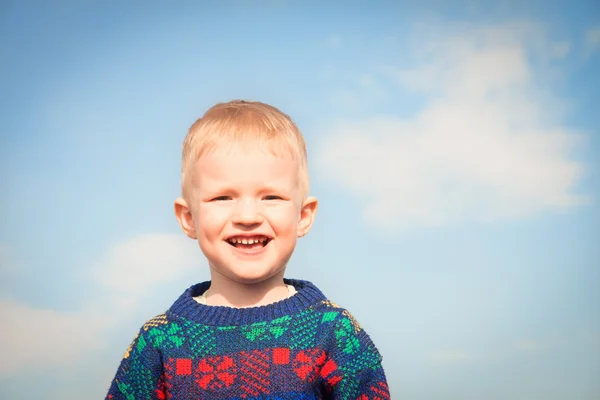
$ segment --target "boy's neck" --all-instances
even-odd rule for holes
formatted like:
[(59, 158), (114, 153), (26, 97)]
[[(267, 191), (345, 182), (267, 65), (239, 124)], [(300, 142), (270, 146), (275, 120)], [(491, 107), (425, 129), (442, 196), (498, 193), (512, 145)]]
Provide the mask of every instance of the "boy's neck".
[(287, 286), (283, 280), (284, 273), (282, 272), (266, 280), (256, 283), (248, 284), (240, 283), (232, 280), (217, 273), (211, 273), (211, 287), (205, 292), (206, 304), (212, 306), (223, 306), (239, 308), (254, 307), (270, 304), (284, 299), (289, 297), (289, 291)]

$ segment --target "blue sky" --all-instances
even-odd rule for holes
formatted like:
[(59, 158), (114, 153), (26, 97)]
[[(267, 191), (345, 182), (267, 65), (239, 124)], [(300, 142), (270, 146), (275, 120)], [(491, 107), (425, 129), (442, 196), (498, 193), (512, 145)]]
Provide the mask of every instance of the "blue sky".
[(125, 349), (143, 322), (164, 310), (189, 285), (209, 278), (206, 263), (196, 245), (179, 231), (172, 205), (179, 192), (180, 147), (188, 126), (214, 103), (242, 97), (271, 103), (292, 116), (304, 133), (308, 144), (312, 192), (321, 202), (313, 232), (301, 240), (288, 269), (288, 276), (312, 280), (335, 302), (349, 308), (374, 339), (383, 355), (393, 399), (597, 399), (600, 395), (600, 221), (600, 122), (598, 118), (600, 54), (600, 8), (594, 1), (466, 2), (359, 2), (329, 3), (281, 1), (162, 4), (158, 2), (4, 2), (0, 7), (1, 179), (0, 214), (0, 311), (4, 328), (1, 334), (0, 397), (7, 400), (29, 398), (60, 399), (103, 398)]

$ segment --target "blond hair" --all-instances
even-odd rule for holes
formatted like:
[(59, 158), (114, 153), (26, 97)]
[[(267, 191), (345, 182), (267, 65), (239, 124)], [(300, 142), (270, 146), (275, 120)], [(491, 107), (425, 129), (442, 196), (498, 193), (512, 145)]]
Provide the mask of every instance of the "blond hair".
[(307, 196), (309, 187), (306, 144), (299, 129), (289, 116), (272, 106), (264, 103), (240, 100), (234, 100), (226, 103), (219, 103), (212, 107), (190, 127), (183, 143), (182, 160), (182, 194), (184, 198), (188, 198), (189, 171), (191, 166), (203, 155), (212, 150), (220, 143), (241, 143), (256, 142), (266, 144), (271, 152), (277, 155), (287, 150), (300, 163), (299, 178), (303, 197)]

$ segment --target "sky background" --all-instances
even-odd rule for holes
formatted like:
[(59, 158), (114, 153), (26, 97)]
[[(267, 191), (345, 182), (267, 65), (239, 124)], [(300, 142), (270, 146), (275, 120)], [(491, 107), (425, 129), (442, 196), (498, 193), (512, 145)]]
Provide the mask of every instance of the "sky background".
[(105, 394), (126, 348), (143, 322), (165, 310), (190, 284), (209, 279), (207, 264), (196, 244), (182, 234), (173, 213), (173, 201), (179, 194), (180, 147), (188, 127), (212, 104), (237, 98), (265, 101), (290, 114), (303, 132), (308, 145), (312, 192), (321, 202), (312, 233), (300, 240), (286, 276), (311, 280), (331, 299), (349, 309), (372, 337), (382, 353), (393, 398), (413, 400), (528, 399), (600, 399), (600, 125), (600, 4), (596, 1), (513, 1), (331, 2), (259, 1), (180, 2), (136, 1), (2, 1), (0, 5), (0, 320), (0, 399), (101, 399)]

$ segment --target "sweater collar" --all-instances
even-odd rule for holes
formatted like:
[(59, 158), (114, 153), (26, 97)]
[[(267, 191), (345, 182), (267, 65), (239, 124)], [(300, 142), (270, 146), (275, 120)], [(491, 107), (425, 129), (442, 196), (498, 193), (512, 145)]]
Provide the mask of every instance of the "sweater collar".
[(186, 290), (167, 311), (167, 315), (179, 316), (197, 323), (216, 326), (248, 325), (257, 322), (272, 320), (287, 315), (294, 314), (317, 304), (326, 299), (322, 292), (309, 281), (290, 279), (284, 279), (285, 283), (293, 286), (298, 290), (296, 294), (288, 298), (268, 305), (246, 308), (237, 308), (222, 306), (209, 306), (196, 302), (193, 297), (200, 295), (210, 287), (210, 281), (195, 284)]

